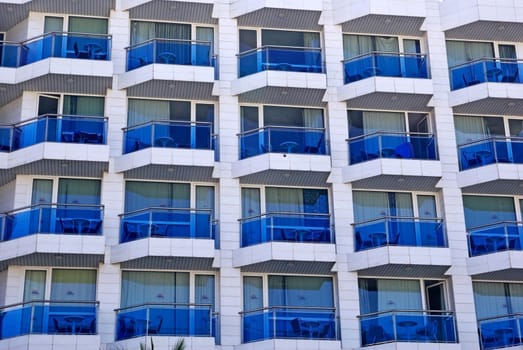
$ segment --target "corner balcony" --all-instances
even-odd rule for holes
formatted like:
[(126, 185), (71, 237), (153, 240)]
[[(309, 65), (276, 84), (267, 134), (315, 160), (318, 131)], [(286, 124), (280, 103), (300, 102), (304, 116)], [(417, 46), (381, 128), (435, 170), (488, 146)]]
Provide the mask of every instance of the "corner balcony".
[(438, 218), (412, 218), (389, 216), (354, 224), (354, 241), (355, 253), (349, 254), (349, 270), (369, 274), (384, 276), (395, 276), (400, 277), (420, 275), (438, 277), (442, 276), (451, 265), (451, 259), (443, 220)]
[(324, 94), (327, 87), (325, 70), (322, 60), (322, 49), (311, 47), (265, 46), (243, 52), (238, 55), (238, 79), (232, 82), (231, 88), (233, 95), (239, 95), (240, 102), (263, 103), (269, 101), (275, 104), (321, 106)]
[(469, 274), (476, 276), (489, 276), (501, 279), (514, 274), (519, 275), (523, 269), (523, 224), (520, 222), (500, 222), (494, 224), (486, 225), (470, 229), (467, 235), (469, 249), (468, 270)]
[(217, 314), (213, 312), (211, 305), (174, 303), (148, 303), (146, 304), (117, 309), (116, 312), (116, 344), (123, 345), (128, 345), (134, 342), (125, 342), (126, 340), (139, 339), (142, 343), (144, 338), (155, 336), (154, 345), (163, 345), (162, 342), (169, 341), (168, 337), (188, 337), (191, 342), (191, 337), (208, 338), (208, 340), (202, 339), (205, 344), (210, 348), (214, 348), (217, 325)]
[(126, 267), (147, 266), (147, 268), (165, 268), (166, 261), (176, 264), (184, 264), (184, 266), (192, 266), (194, 270), (210, 270), (213, 262), (217, 224), (212, 218), (212, 211), (201, 209), (152, 208), (148, 208), (127, 213), (120, 214), (120, 235), (119, 244), (111, 248), (112, 263), (120, 263)]
[(329, 214), (297, 213), (269, 213), (240, 220), (240, 249), (233, 252), (233, 266), (242, 268), (242, 271), (250, 271), (254, 269), (266, 271), (275, 271), (283, 265), (289, 272), (300, 273), (310, 272), (313, 267), (315, 271), (321, 270), (328, 274), (336, 260), (335, 251), (335, 244), (333, 227)]
[[(0, 318), (2, 322), (0, 326), (0, 347), (7, 348), (23, 345), (28, 348), (38, 347), (51, 350), (66, 347), (73, 349), (80, 346), (89, 347), (98, 347), (100, 343), (97, 326), (99, 302), (86, 302), (53, 300), (47, 301), (41, 300), (16, 304), (0, 307)], [(59, 344), (53, 339), (58, 335), (62, 336)]]
[(518, 186), (523, 177), (520, 173), (523, 168), (523, 138), (517, 137), (491, 137), (491, 138), (475, 141), (458, 146), (458, 151), (460, 171), (458, 177), (459, 185), (468, 192), (485, 192), (494, 185), (498, 194), (512, 194), (521, 192)]
[(481, 348), (486, 350), (491, 349), (503, 348), (515, 346), (523, 347), (523, 315), (516, 313), (517, 314), (512, 314), (495, 317), (486, 318), (478, 320), (478, 324)]
[(126, 89), (131, 96), (157, 96), (169, 98), (176, 98), (208, 100), (212, 95), (213, 82), (217, 79), (215, 68), (216, 64), (216, 57), (212, 56), (211, 49), (211, 42), (201, 41), (162, 39), (156, 38), (126, 48), (126, 72), (120, 75), (118, 85), (119, 89)]
[[(315, 307), (305, 307), (276, 306), (256, 310), (241, 312), (242, 322), (242, 344), (273, 340), (276, 349), (276, 344), (280, 343), (284, 344), (283, 339), (287, 341), (299, 339), (308, 343), (312, 346), (316, 343), (318, 348), (322, 348), (318, 343), (328, 342), (337, 343), (338, 338), (338, 325), (336, 311), (334, 308)], [(340, 348), (339, 342), (337, 345), (329, 345), (335, 348)], [(257, 344), (252, 344), (250, 348), (257, 348)]]
[(268, 126), (252, 130), (239, 134), (239, 161), (233, 163), (232, 170), (233, 177), (240, 177), (241, 183), (292, 184), (306, 186), (323, 185), (329, 175), (331, 168), (328, 146), (325, 140), (326, 132), (324, 128), (291, 127), (287, 126)]
[[(452, 311), (420, 310), (391, 310), (357, 316), (360, 320), (361, 338), (361, 347), (372, 346), (376, 347), (382, 344), (396, 342), (423, 343), (439, 343), (441, 348), (446, 348), (445, 344), (450, 344), (457, 343), (457, 335), (455, 315)], [(452, 345), (450, 348), (455, 349)]]
[(455, 113), (466, 113), (483, 115), (492, 114), (499, 114), (501, 109), (506, 115), (520, 115), (523, 110), (523, 103), (522, 99), (523, 91), (523, 60), (492, 58), (484, 58), (478, 60), (472, 61), (450, 68), (449, 71), (451, 87), (451, 92), (449, 95), (449, 103)]
[(442, 172), (439, 160), (436, 139), (434, 134), (381, 131), (348, 139), (349, 165), (342, 169), (342, 178), (345, 183), (351, 182), (354, 188), (379, 188), (401, 190), (432, 190), (441, 177)]
[(0, 266), (5, 267), (9, 265), (66, 266), (97, 267), (103, 260), (105, 248), (105, 239), (102, 234), (103, 212), (103, 206), (95, 205), (63, 204), (39, 204), (5, 213), (2, 218), (0, 246)]
[(392, 2), (385, 0), (355, 0), (351, 1), (339, 0), (332, 0), (333, 12), (332, 10), (334, 24), (342, 24), (342, 28), (343, 32), (359, 32), (364, 28), (373, 28), (373, 32), (385, 34), (397, 34), (417, 36), (420, 35), (421, 27), (426, 16), (426, 5), (424, 0), (415, 0), (407, 2)]
[(0, 171), (4, 176), (7, 182), (15, 178), (16, 174), (27, 173), (47, 175), (50, 171), (57, 176), (78, 176), (101, 177), (102, 171), (107, 171), (109, 159), (109, 148), (107, 144), (107, 118), (101, 117), (61, 115), (44, 115), (33, 119), (26, 120), (17, 124), (0, 126)]
[(51, 32), (19, 43), (7, 42), (1, 42), (2, 52), (0, 56), (0, 84), (6, 84), (11, 91), (0, 99), (0, 104), (4, 104), (19, 96), (23, 90), (42, 90), (43, 85), (47, 91), (59, 91), (65, 93), (105, 94), (107, 88), (111, 88), (113, 71), (113, 65), (111, 61), (111, 35), (103, 35), (60, 32)]
[(115, 160), (115, 168), (117, 172), (123, 172), (127, 177), (142, 178), (158, 178), (160, 172), (169, 178), (162, 177), (161, 179), (191, 180), (198, 179), (202, 181), (212, 181), (212, 173), (214, 166), (217, 142), (217, 138), (212, 132), (212, 124), (204, 122), (175, 121), (163, 120), (155, 120), (123, 129), (123, 155)]
[(393, 53), (382, 52), (371, 52), (342, 61), (344, 76), (344, 85), (338, 88), (338, 100), (350, 102), (351, 108), (365, 108), (389, 110), (410, 110), (425, 111), (433, 94), (432, 80), (430, 78), (427, 56), (423, 54)]

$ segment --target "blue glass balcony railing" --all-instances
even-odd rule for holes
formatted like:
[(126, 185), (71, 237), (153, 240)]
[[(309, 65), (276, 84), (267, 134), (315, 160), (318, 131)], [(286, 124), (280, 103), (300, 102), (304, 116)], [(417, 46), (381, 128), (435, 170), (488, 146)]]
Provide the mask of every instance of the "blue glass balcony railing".
[(245, 247), (261, 243), (278, 241), (285, 242), (329, 243), (334, 243), (334, 236), (329, 214), (305, 213), (269, 213), (240, 220), (241, 247)]
[(423, 342), (446, 343), (457, 343), (456, 325), (454, 313), (450, 311), (432, 310), (390, 310), (360, 316), (361, 342), (362, 346), (366, 346), (383, 343), (394, 342)]
[(213, 220), (213, 214), (212, 210), (206, 209), (192, 209), (162, 208), (147, 208), (123, 214), (120, 215), (120, 243), (123, 243), (145, 238), (155, 237), (160, 238), (181, 238), (204, 239), (214, 239), (216, 236), (216, 221)]
[(212, 42), (206, 41), (196, 41), (176, 39), (151, 39), (146, 41), (126, 48), (127, 65), (125, 70), (129, 71), (147, 65), (155, 63), (168, 64), (198, 66), (206, 66), (210, 67), (215, 65), (215, 59), (212, 52)]
[(18, 67), (33, 63), (50, 57), (83, 59), (98, 60), (110, 60), (111, 46), (111, 35), (103, 34), (87, 34), (81, 33), (51, 32), (19, 43), (5, 42), (0, 42), (0, 46), (2, 46), (2, 54), (0, 58), (0, 66), (7, 67)]
[(132, 338), (152, 335), (169, 336), (216, 337), (216, 330), (217, 314), (213, 312), (211, 305), (199, 304), (165, 303), (149, 303), (140, 305), (118, 309), (116, 310), (116, 341)]
[(267, 126), (263, 128), (251, 130), (238, 135), (239, 137), (240, 159), (244, 159), (250, 157), (266, 153), (282, 153), (305, 154), (315, 154), (324, 155), (328, 154), (327, 145), (325, 141), (325, 129), (321, 128), (294, 127), (280, 126)]
[(76, 335), (91, 335), (98, 334), (97, 324), (98, 312), (98, 302), (85, 302), (63, 301), (50, 300), (52, 301), (34, 301), (0, 307), (0, 339), (5, 339), (32, 334), (55, 335), (53, 334)]
[(355, 251), (360, 251), (379, 247), (392, 245), (397, 246), (432, 247), (447, 247), (447, 239), (442, 219), (436, 218), (414, 218), (388, 216), (354, 224)]
[(242, 343), (246, 343), (271, 339), (303, 339), (326, 340), (338, 340), (338, 326), (335, 308), (274, 306), (274, 307), (265, 308), (241, 313), (242, 319)]
[(506, 315), (482, 319), (478, 320), (478, 325), (480, 336), (481, 348), (485, 350), (487, 349), (502, 348), (512, 346), (523, 345), (523, 314), (509, 314), (511, 315)]
[(477, 227), (470, 229), (468, 233), (469, 253), (470, 256), (475, 256), (492, 253), (511, 250), (522, 250), (523, 236), (523, 223), (516, 222), (505, 221)]
[(398, 158), (407, 159), (434, 160), (438, 159), (436, 140), (433, 134), (398, 132), (389, 132), (381, 131), (352, 138), (348, 140), (349, 154), (349, 164), (356, 164), (362, 162), (379, 158)]
[(416, 78), (429, 78), (429, 71), (427, 62), (427, 58), (425, 54), (396, 53), (380, 52), (371, 52), (342, 61), (344, 70), (344, 83), (346, 84), (364, 79), (370, 77), (378, 76), (391, 77)]
[(322, 60), (322, 52), (321, 48), (305, 47), (269, 46), (265, 46), (243, 52), (238, 55), (238, 62), (239, 70), (238, 74), (240, 78), (249, 75), (263, 71), (268, 70), (321, 73), (325, 72)]
[(107, 124), (107, 118), (103, 117), (80, 116), (47, 114), (12, 125), (0, 125), (0, 152), (11, 152), (43, 142), (77, 143), (98, 144), (106, 144)]
[(3, 218), (3, 229), (0, 233), (0, 241), (7, 241), (35, 234), (62, 234), (85, 235), (102, 235), (103, 206), (99, 205), (59, 204), (40, 204), (22, 208), (6, 213)]
[(213, 150), (215, 146), (216, 135), (212, 134), (212, 123), (206, 122), (174, 121), (164, 120), (156, 120), (129, 127), (123, 129), (124, 139), (123, 153), (126, 154), (139, 150), (152, 147), (175, 148)]
[(460, 166), (460, 170), (465, 170), (495, 163), (502, 163), (523, 164), (523, 138), (519, 137), (510, 137), (506, 138), (502, 137), (492, 137), (480, 140), (461, 145), (458, 146), (458, 151)]
[(486, 58), (482, 58), (449, 68), (450, 76), (451, 90), (455, 90), (485, 82), (494, 82), (517, 83), (523, 82), (523, 76), (521, 75), (523, 71), (523, 61), (514, 59)]

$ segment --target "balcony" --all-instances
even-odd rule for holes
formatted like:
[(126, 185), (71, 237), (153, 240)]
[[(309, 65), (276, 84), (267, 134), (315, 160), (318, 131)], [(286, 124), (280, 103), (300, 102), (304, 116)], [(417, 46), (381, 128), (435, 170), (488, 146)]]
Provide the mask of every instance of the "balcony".
[(231, 87), (233, 95), (240, 95), (245, 102), (260, 103), (270, 100), (275, 104), (299, 105), (320, 106), (326, 89), (326, 78), (324, 65), (322, 59), (322, 49), (314, 47), (301, 47), (268, 45), (239, 53), (238, 58), (238, 80), (234, 81)]
[(454, 108), (454, 113), (468, 113), (481, 115), (492, 114), (496, 111), (508, 109), (507, 114), (517, 115), (521, 109), (520, 97), (523, 92), (523, 60), (492, 58), (483, 58), (452, 67), (449, 70), (451, 88), (452, 92), (449, 96), (449, 103)]
[(378, 76), (404, 78), (420, 78), (429, 79), (429, 73), (426, 54), (392, 53), (372, 52), (363, 55), (348, 59), (343, 61), (344, 72), (344, 83), (347, 84), (370, 77)]
[(185, 261), (203, 264), (210, 268), (214, 255), (217, 222), (212, 219), (212, 210), (198, 209), (154, 208), (148, 208), (120, 215), (120, 244), (112, 248), (112, 263), (120, 262), (141, 261), (153, 264), (160, 263), (153, 257), (165, 257), (173, 260), (172, 256)]
[(511, 346), (519, 346), (523, 345), (523, 314), (510, 314), (512, 315), (507, 315), (482, 319), (478, 320), (478, 325), (480, 336), (481, 347), (486, 350), (490, 349), (510, 347)]
[(422, 311), (408, 310), (404, 311), (396, 310), (390, 310), (360, 316), (361, 342), (362, 347), (392, 342), (437, 343), (457, 343), (457, 338), (455, 318), (454, 313), (450, 311)]
[(338, 340), (338, 326), (335, 308), (311, 307), (295, 307), (275, 306), (252, 311), (241, 312), (242, 322), (242, 343), (246, 343), (274, 339), (294, 339), (317, 340)]
[(97, 205), (57, 204), (39, 204), (5, 213), (2, 219), (0, 242), (2, 249), (0, 256), (1, 266), (8, 264), (14, 260), (22, 264), (32, 262), (35, 257), (41, 256), (40, 264), (52, 266), (68, 263), (72, 266), (97, 266), (98, 262), (103, 261), (105, 239), (102, 234), (103, 206)]
[[(85, 302), (63, 301), (52, 300), (50, 301), (35, 301), (0, 307), (0, 318), (2, 322), (0, 325), (0, 340), (35, 334), (52, 336), (57, 334), (66, 335), (94, 335), (98, 334), (97, 326), (98, 310), (98, 302)], [(80, 344), (83, 341), (78, 340)]]
[[(107, 170), (109, 158), (109, 148), (107, 144), (107, 118), (101, 117), (61, 115), (44, 115), (39, 117), (23, 121), (17, 124), (0, 126), (0, 168), (8, 182), (18, 174), (27, 170), (34, 174), (48, 175), (50, 170), (58, 176), (82, 176), (97, 177), (101, 176), (102, 172)], [(71, 163), (80, 164), (88, 161), (89, 167), (77, 167), (73, 175), (72, 175), (73, 167), (69, 167)]]
[[(406, 132), (381, 132), (381, 131), (352, 138), (348, 140), (349, 165), (342, 170), (343, 181), (353, 183), (358, 188), (373, 187), (409, 190), (429, 190), (435, 185), (441, 176), (441, 166), (438, 160), (438, 150), (434, 134)], [(414, 178), (418, 181), (405, 181), (405, 178)]]
[(258, 179), (257, 183), (290, 184), (306, 186), (320, 185), (324, 184), (331, 168), (328, 146), (325, 140), (325, 128), (319, 128), (276, 126), (267, 126), (262, 128), (249, 131), (239, 134), (239, 161), (233, 164), (233, 176), (242, 178), (245, 182), (252, 178)]
[(123, 308), (115, 310), (117, 322), (116, 329), (116, 341), (124, 340), (137, 337), (158, 336), (166, 336), (205, 337), (215, 337), (216, 333), (216, 324), (217, 318), (210, 305), (196, 304), (168, 303), (155, 304), (153, 303), (146, 304)]
[(447, 238), (443, 219), (435, 218), (413, 218), (389, 216), (354, 224), (354, 246), (355, 253), (350, 254), (349, 265), (349, 270), (375, 274), (402, 277), (412, 274), (430, 275), (434, 277), (442, 276), (451, 264), (450, 252), (448, 248)]
[(156, 167), (164, 168), (174, 179), (190, 180), (195, 178), (211, 180), (215, 159), (217, 155), (217, 136), (211, 132), (213, 127), (211, 123), (182, 121), (156, 120), (129, 127), (123, 129), (123, 155), (116, 159), (115, 167), (117, 171), (129, 174), (139, 171), (145, 172), (145, 178), (154, 178), (158, 176)]
[[(212, 53), (212, 43), (205, 41), (177, 40), (172, 39), (152, 39), (126, 48), (126, 72), (120, 76), (119, 89), (125, 89), (130, 88), (133, 95), (140, 96), (149, 95), (144, 91), (149, 91), (154, 88), (162, 90), (169, 85), (174, 85), (168, 90), (170, 98), (175, 97), (187, 99), (210, 99), (213, 84), (215, 79), (216, 58)], [(140, 92), (133, 93), (134, 89)], [(202, 91), (190, 91), (194, 89)], [(176, 84), (172, 84), (174, 79)], [(188, 93), (193, 94), (188, 97)]]

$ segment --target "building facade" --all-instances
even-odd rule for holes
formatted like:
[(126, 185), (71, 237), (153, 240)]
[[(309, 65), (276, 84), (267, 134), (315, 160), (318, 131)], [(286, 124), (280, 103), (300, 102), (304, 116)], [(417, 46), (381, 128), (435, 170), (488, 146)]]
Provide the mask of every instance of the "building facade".
[(523, 346), (523, 63), (523, 2), (518, 0), (189, 0), (0, 0), (0, 349), (138, 349), (142, 343), (169, 350), (183, 337), (188, 349), (393, 349), (491, 349)]

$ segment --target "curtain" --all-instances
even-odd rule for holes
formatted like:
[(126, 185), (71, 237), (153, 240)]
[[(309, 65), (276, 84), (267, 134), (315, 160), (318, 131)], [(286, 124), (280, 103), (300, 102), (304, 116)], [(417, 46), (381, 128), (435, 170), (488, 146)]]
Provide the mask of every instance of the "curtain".
[(302, 189), (288, 188), (280, 188), (266, 187), (266, 213), (272, 213), (285, 212), (300, 213), (304, 212), (304, 208), (303, 193)]
[(315, 32), (304, 32), (303, 35), (303, 46), (306, 47), (316, 48), (320, 48), (320, 38), (319, 33)]
[(31, 204), (33, 205), (37, 204), (48, 203), (52, 203), (52, 196), (53, 180), (41, 179), (33, 179), (32, 197)]
[(372, 36), (358, 35), (344, 35), (343, 39), (344, 59), (347, 59), (364, 54), (375, 50), (374, 48)]
[(71, 16), (69, 19), (69, 32), (78, 33), (101, 34), (108, 34), (108, 23), (107, 19), (94, 18), (80, 17), (75, 17)]
[(412, 54), (417, 53), (421, 53), (420, 42), (419, 40), (413, 39), (404, 39), (403, 42), (403, 51), (406, 53), (410, 53)]
[(260, 192), (258, 188), (242, 188), (241, 192), (242, 196), (242, 218), (246, 218), (259, 215), (261, 214), (260, 196)]
[(191, 25), (187, 24), (168, 23), (160, 22), (156, 23), (152, 22), (138, 21), (131, 21), (131, 46), (154, 38), (171, 39), (191, 40)]
[(58, 191), (58, 203), (63, 204), (87, 204), (100, 205), (100, 200), (101, 180), (72, 179), (66, 179), (62, 178), (59, 180)]
[(486, 57), (494, 57), (494, 52), (493, 48), (492, 43), (486, 42), (477, 42), (455, 41), (447, 41), (446, 43), (448, 63), (449, 67), (453, 67), (467, 62)]
[(80, 96), (76, 96), (66, 95), (65, 97), (64, 95), (63, 112), (64, 115), (72, 115), (95, 116), (104, 116), (104, 97)]
[(364, 133), (368, 134), (379, 131), (386, 131), (405, 132), (405, 118), (403, 113), (389, 112), (377, 112), (363, 111), (363, 121)]
[(125, 207), (125, 211), (128, 212), (151, 207), (182, 208), (190, 208), (190, 184), (170, 183), (149, 182), (131, 181), (126, 181)]
[(24, 290), (24, 294), (23, 301), (26, 302), (33, 300), (45, 300), (45, 287), (46, 271), (38, 270), (26, 270), (25, 277)]
[(356, 223), (372, 219), (390, 215), (389, 204), (387, 193), (383, 192), (368, 192), (354, 191), (353, 196), (354, 220)]
[(122, 271), (122, 278), (121, 308), (148, 303), (189, 303), (189, 273), (175, 272), (131, 271)]
[(516, 221), (516, 218), (513, 198), (509, 197), (477, 196), (472, 196), (464, 195), (463, 200), (465, 217), (465, 221), (467, 229), (474, 227), (505, 221)]
[(323, 111), (320, 109), (312, 109), (306, 108), (304, 109), (303, 110), (303, 124), (305, 127), (312, 128), (322, 128), (324, 127), (323, 120)]
[(63, 27), (63, 18), (59, 17), (45, 16), (44, 23), (44, 35), (45, 33), (56, 32), (61, 32), (64, 30)]
[(155, 37), (155, 23), (151, 22), (145, 22), (131, 21), (131, 35), (130, 42), (131, 46), (148, 40)]
[(511, 314), (516, 313), (523, 313), (523, 284), (519, 283), (509, 283), (508, 285), (510, 296), (510, 302), (511, 310), (509, 311)]
[(208, 304), (212, 305), (212, 310), (214, 310), (215, 297), (214, 294), (214, 275), (195, 275), (195, 304)]
[(399, 48), (398, 39), (394, 37), (384, 37), (376, 36), (375, 38), (374, 36), (375, 44), (375, 51), (382, 52), (391, 53), (395, 53), (399, 52)]
[(214, 207), (214, 187), (210, 186), (196, 186), (196, 208), (199, 209), (213, 209)]
[(412, 198), (410, 193), (389, 193), (389, 198), (390, 210), (391, 216), (408, 217), (412, 217), (414, 216), (412, 204)]
[(504, 315), (508, 314), (507, 303), (508, 301), (505, 294), (505, 289), (503, 283), (483, 282), (473, 282), (474, 299), (477, 319), (496, 316)]
[(419, 280), (400, 280), (378, 279), (377, 282), (377, 299), (378, 311), (393, 309), (404, 310), (419, 310), (423, 309), (422, 305), (420, 285)]
[(244, 311), (254, 310), (263, 308), (263, 303), (262, 278), (253, 276), (244, 276), (243, 281), (243, 307)]
[(436, 206), (435, 201), (435, 197), (430, 195), (419, 195), (417, 196), (418, 208), (418, 216), (421, 218), (436, 218), (437, 216)]
[(214, 29), (211, 27), (196, 27), (196, 40), (199, 41), (209, 42), (209, 46), (205, 43), (198, 43), (196, 46), (195, 52), (196, 64), (207, 64), (212, 56), (214, 55)]
[(333, 298), (332, 279), (327, 277), (269, 276), (268, 282), (269, 284), (269, 306), (286, 306), (309, 307), (333, 307), (334, 303)]
[(168, 120), (170, 117), (170, 108), (169, 101), (152, 100), (132, 99), (128, 99), (128, 126), (136, 125), (150, 121), (157, 120)]
[(460, 145), (479, 140), (485, 139), (487, 136), (487, 131), (482, 117), (458, 116), (454, 117), (456, 132), (457, 144)]
[(75, 270), (71, 269), (52, 269), (51, 296), (51, 300), (62, 301), (96, 301), (96, 270), (85, 270), (79, 269)]

